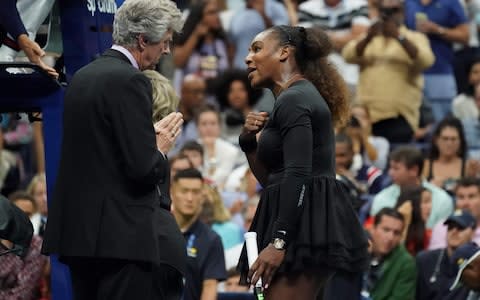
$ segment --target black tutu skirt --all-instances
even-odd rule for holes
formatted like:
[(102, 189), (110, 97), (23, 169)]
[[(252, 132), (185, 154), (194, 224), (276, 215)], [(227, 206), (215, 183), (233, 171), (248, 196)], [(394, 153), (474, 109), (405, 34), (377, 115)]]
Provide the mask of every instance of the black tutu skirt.
[[(287, 273), (315, 269), (341, 270), (354, 273), (366, 270), (368, 266), (367, 237), (352, 206), (348, 192), (344, 184), (332, 177), (321, 176), (312, 178), (304, 198), (304, 207), (297, 224), (295, 232), (287, 248), (285, 258), (277, 272)], [(271, 242), (274, 222), (278, 216), (280, 193), (280, 184), (275, 184), (267, 187), (262, 191), (262, 195), (249, 231), (256, 232), (259, 252)], [(237, 268), (241, 274), (241, 284), (247, 284), (246, 280), (249, 268), (246, 250), (244, 245)]]

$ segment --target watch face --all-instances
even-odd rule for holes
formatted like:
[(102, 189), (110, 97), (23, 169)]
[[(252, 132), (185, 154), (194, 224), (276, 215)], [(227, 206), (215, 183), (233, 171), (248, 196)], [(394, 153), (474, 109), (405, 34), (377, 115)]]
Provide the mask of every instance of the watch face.
[(276, 249), (284, 249), (285, 243), (285, 241), (281, 239), (277, 238), (275, 239), (273, 244)]

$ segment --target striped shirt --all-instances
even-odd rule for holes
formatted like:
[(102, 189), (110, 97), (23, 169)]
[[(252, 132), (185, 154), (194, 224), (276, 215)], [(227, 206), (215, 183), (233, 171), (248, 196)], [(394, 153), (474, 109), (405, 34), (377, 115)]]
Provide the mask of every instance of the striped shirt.
[(318, 26), (324, 29), (333, 30), (349, 30), (353, 24), (362, 24), (366, 26), (370, 24), (368, 17), (368, 3), (364, 0), (344, 0), (334, 7), (327, 6), (324, 0), (309, 0), (299, 5), (299, 25), (306, 27)]

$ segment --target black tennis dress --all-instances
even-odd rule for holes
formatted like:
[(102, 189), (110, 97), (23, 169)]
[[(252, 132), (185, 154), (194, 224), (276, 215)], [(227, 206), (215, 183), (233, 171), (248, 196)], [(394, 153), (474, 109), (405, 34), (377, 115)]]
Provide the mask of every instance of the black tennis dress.
[[(352, 206), (345, 186), (335, 179), (335, 149), (334, 132), (329, 107), (312, 83), (306, 80), (301, 80), (292, 84), (289, 88), (282, 92), (275, 102), (273, 110), (258, 142), (257, 151), (257, 160), (261, 162), (269, 172), (268, 183), (264, 188), (250, 230), (256, 232), (259, 252), (264, 248), (276, 237), (282, 238), (288, 242), (284, 261), (277, 272), (299, 271), (316, 269), (341, 270), (353, 272), (363, 271), (368, 266), (367, 237)], [(241, 273), (241, 283), (246, 285), (246, 278), (249, 270), (245, 246), (239, 260), (238, 268)]]

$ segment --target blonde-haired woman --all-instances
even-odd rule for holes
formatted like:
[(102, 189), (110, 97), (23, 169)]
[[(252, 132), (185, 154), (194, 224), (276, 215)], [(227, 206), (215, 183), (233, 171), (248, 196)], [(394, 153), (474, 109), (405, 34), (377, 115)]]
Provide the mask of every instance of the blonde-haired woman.
[(205, 211), (203, 216), (205, 221), (210, 224), (212, 228), (221, 238), (224, 249), (227, 250), (239, 244), (243, 243), (243, 229), (235, 223), (231, 221), (231, 216), (229, 211), (224, 205), (221, 195), (216, 188), (206, 184), (204, 190), (206, 200), (204, 203), (204, 209)]
[(153, 99), (152, 103), (153, 119), (153, 124), (159, 121), (170, 113), (176, 111), (179, 103), (179, 98), (176, 93), (169, 79), (168, 79), (156, 71), (152, 70), (146, 70), (142, 72), (150, 79), (152, 86), (152, 93)]
[(39, 173), (32, 178), (26, 190), (30, 195), (34, 197), (36, 204), (38, 208), (39, 212), (46, 215), (48, 213), (47, 202), (46, 179), (45, 173)]

